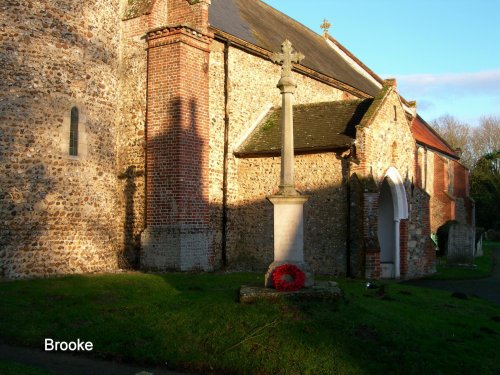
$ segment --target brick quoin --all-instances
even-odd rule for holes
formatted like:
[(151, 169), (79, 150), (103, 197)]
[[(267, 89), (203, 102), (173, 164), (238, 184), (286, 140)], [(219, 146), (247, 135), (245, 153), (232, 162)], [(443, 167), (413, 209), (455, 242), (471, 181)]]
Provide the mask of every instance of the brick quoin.
[(423, 178), (422, 174), (423, 160), (418, 147), (415, 148), (414, 165), (415, 185), (420, 188), (424, 187), (423, 186)]
[(429, 208), (429, 202), (425, 202), (427, 203), (418, 208), (421, 210), (421, 214), (422, 222), (424, 223), (422, 236), (427, 239), (425, 247), (425, 257), (424, 255), (425, 263), (425, 267), (424, 272), (427, 273), (431, 272), (434, 267), (436, 260), (436, 253), (432, 241), (430, 240), (431, 230), (430, 215)]
[(454, 196), (462, 198), (466, 198), (468, 194), (467, 195), (468, 170), (457, 161), (453, 161), (454, 174), (453, 187)]
[(192, 28), (200, 31), (206, 33), (208, 29), (208, 7), (211, 1), (209, 0), (190, 1), (186, 0), (183, 1), (179, 0), (168, 0), (168, 23), (171, 25), (187, 25)]
[(167, 18), (168, 14), (167, 9), (167, 0), (157, 0), (152, 3), (150, 7), (141, 14), (138, 14), (129, 19), (124, 19), (123, 36), (126, 41), (130, 41), (130, 39), (144, 36), (147, 31), (166, 25), (168, 22)]
[(408, 233), (409, 225), (409, 219), (405, 219), (400, 221), (400, 274), (402, 278), (405, 278), (408, 272), (408, 249), (409, 231)]
[(380, 251), (376, 252), (368, 252), (366, 253), (365, 262), (366, 260), (365, 267), (365, 277), (368, 279), (379, 279), (381, 275), (380, 260)]
[(378, 202), (378, 193), (365, 193), (364, 198), (363, 213), (364, 217), (363, 226), (363, 235), (365, 259), (365, 278), (377, 279), (381, 276), (380, 253), (380, 246), (378, 240), (378, 224), (377, 220)]
[(453, 219), (453, 200), (448, 191), (449, 178), (447, 161), (438, 155), (434, 153), (434, 166), (435, 170), (434, 185), (434, 194), (431, 200), (431, 210), (432, 214), (431, 221), (431, 228), (433, 232), (436, 232), (439, 227), (449, 220)]

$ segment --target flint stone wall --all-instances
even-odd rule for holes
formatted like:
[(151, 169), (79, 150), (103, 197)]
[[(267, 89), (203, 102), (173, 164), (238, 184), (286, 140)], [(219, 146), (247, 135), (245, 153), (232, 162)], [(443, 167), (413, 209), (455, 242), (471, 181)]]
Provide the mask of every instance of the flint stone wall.
[[(302, 193), (310, 197), (304, 206), (304, 259), (316, 273), (331, 274), (345, 274), (346, 234), (346, 210), (347, 206), (345, 186), (342, 186), (342, 175), (341, 164), (333, 153), (323, 154), (296, 156), (296, 187)], [(237, 159), (238, 186), (240, 193), (230, 206), (229, 214), (228, 253), (230, 266), (239, 269), (265, 270), (273, 260), (273, 205), (265, 198), (276, 193), (280, 175), (280, 158), (248, 159)]]
[[(272, 205), (265, 197), (276, 192), (279, 184), (280, 158), (257, 158), (243, 159), (234, 157), (233, 151), (248, 130), (269, 105), (281, 106), (281, 95), (276, 86), (280, 76), (280, 66), (230, 46), (228, 56), (229, 88), (228, 92), (229, 140), (228, 167), (228, 194), (227, 255), (230, 268), (265, 271), (273, 259), (273, 226)], [(341, 188), (342, 172), (340, 163), (332, 153), (300, 156), (296, 159), (296, 173), (297, 189), (312, 196), (305, 206), (305, 257), (316, 273), (345, 273), (345, 191)], [(215, 41), (211, 44), (210, 67), (210, 188), (211, 223), (215, 233), (216, 258), (220, 259), (222, 211), (222, 197), (224, 129), (224, 44)], [(320, 102), (352, 98), (339, 90), (301, 75), (294, 73), (298, 85), (294, 103)]]
[[(115, 270), (119, 266), (136, 264), (140, 246), (139, 238), (145, 227), (144, 217), (144, 136), (146, 81), (146, 44), (140, 37), (146, 29), (164, 24), (166, 0), (157, 1), (151, 16), (120, 22), (124, 1), (7, 1), (0, 18), (0, 63), (3, 68), (0, 83), (0, 245), (1, 276), (14, 277)], [(229, 51), (228, 117), (229, 121), (227, 255), (232, 268), (265, 270), (272, 260), (272, 206), (264, 197), (276, 192), (279, 181), (279, 158), (237, 159), (232, 152), (249, 128), (268, 105), (281, 106), (281, 97), (276, 85), (280, 75), (280, 66), (230, 46)], [(296, 177), (298, 189), (312, 196), (305, 206), (305, 258), (318, 273), (345, 274), (346, 234), (346, 200), (342, 165), (333, 153), (297, 156)], [(222, 242), (222, 191), (224, 132), (224, 44), (213, 40), (208, 62), (210, 107), (209, 168), (209, 184), (211, 263), (220, 265)], [(413, 178), (413, 151), (398, 100), (393, 95), (372, 129), (360, 134), (359, 143), (364, 145), (368, 157), (363, 167), (380, 179), (390, 165), (396, 166), (407, 182)], [(294, 102), (305, 103), (351, 99), (351, 95), (294, 72), (298, 85)], [(73, 105), (80, 109), (81, 152), (79, 157), (69, 157), (68, 115)], [(427, 189), (434, 189), (432, 168), (434, 160), (432, 152), (428, 157)], [(393, 120), (393, 105), (397, 106), (397, 121)]]
[[(118, 47), (119, 37), (118, 1), (7, 1), (2, 4), (0, 35), (0, 65), (2, 69), (0, 84), (0, 206), (0, 247), (1, 275), (10, 278), (114, 270), (118, 265), (116, 202), (116, 155), (115, 151)], [(69, 157), (68, 117), (73, 106), (77, 106), (80, 112), (79, 135), (82, 142), (79, 157)]]
[(372, 175), (377, 183), (381, 184), (387, 171), (391, 166), (396, 168), (399, 172), (404, 180), (406, 191), (414, 178), (415, 166), (414, 162), (416, 145), (402, 106), (399, 100), (397, 92), (391, 92), (379, 110), (371, 125), (358, 129), (357, 143), (361, 160), (360, 168), (364, 175)]
[(118, 70), (118, 90), (119, 96), (117, 114), (117, 132), (116, 136), (117, 162), (117, 203), (116, 214), (118, 218), (118, 246), (123, 249), (123, 266), (137, 266), (141, 247), (140, 236), (145, 228), (145, 137), (147, 53), (147, 45), (145, 39), (141, 37), (147, 29), (149, 24), (145, 16), (122, 22), (122, 40), (120, 44), (120, 50)]
[(435, 272), (435, 250), (430, 235), (430, 208), (429, 204), (430, 198), (428, 194), (419, 188), (415, 188), (412, 193), (409, 227), (407, 266), (405, 274), (405, 278), (418, 278)]

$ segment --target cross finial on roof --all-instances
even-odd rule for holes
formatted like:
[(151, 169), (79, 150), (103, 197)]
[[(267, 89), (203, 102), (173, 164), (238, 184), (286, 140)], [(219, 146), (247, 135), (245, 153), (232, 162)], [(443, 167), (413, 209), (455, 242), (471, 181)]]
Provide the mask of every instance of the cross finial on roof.
[(281, 45), (282, 49), (282, 53), (273, 53), (271, 56), (272, 61), (279, 64), (282, 64), (282, 78), (287, 77), (291, 77), (292, 63), (300, 63), (300, 61), (304, 59), (304, 55), (299, 52), (295, 52), (292, 47), (292, 43), (288, 40), (286, 40)]
[(329, 33), (329, 28), (332, 26), (331, 23), (330, 24), (326, 18), (325, 18), (323, 22), (320, 26), (321, 29), (323, 29), (323, 34), (326, 39)]

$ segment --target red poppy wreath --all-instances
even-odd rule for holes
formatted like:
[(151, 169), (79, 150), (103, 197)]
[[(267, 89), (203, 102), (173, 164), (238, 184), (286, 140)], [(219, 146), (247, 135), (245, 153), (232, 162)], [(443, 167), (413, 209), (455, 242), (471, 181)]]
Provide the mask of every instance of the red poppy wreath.
[(296, 291), (303, 288), (305, 283), (305, 275), (303, 271), (295, 265), (291, 264), (283, 264), (283, 265), (276, 267), (273, 272), (272, 275), (273, 284), (276, 289), (280, 291)]

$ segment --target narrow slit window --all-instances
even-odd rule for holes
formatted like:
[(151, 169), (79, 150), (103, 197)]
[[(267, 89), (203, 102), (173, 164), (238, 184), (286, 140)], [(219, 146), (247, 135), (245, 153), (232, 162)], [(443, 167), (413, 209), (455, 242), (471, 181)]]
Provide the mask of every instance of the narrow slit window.
[(71, 112), (70, 133), (69, 154), (72, 156), (77, 156), (78, 154), (78, 133), (79, 119), (79, 115), (78, 108), (76, 107), (72, 107)]

